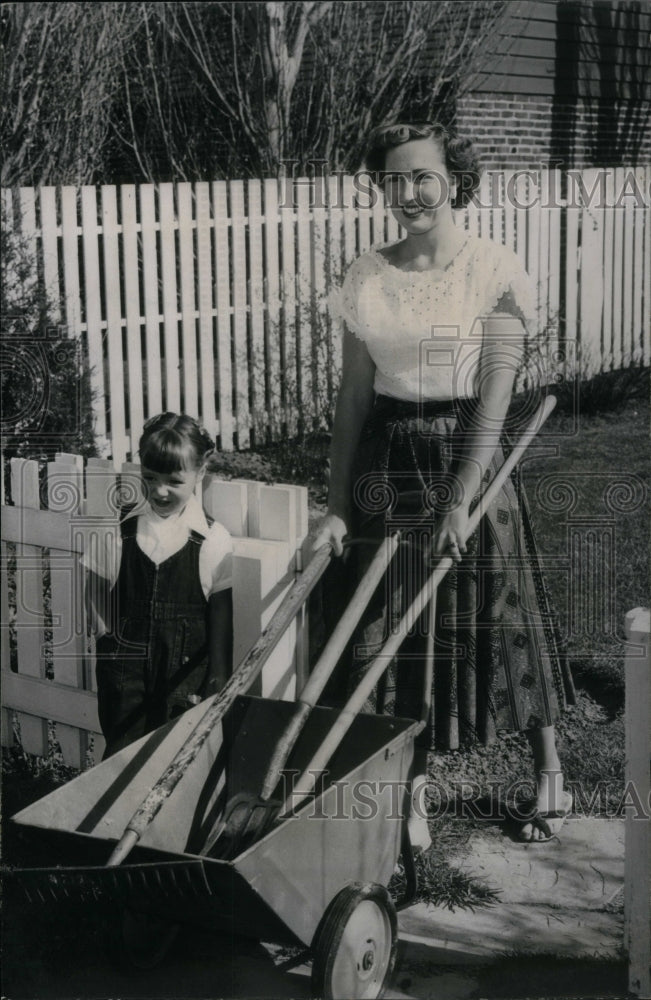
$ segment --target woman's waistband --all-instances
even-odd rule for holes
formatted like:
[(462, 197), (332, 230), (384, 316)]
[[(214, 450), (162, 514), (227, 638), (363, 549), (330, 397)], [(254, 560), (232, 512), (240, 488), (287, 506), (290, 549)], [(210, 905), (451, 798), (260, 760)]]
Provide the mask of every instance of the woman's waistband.
[(477, 405), (477, 398), (458, 398), (450, 400), (423, 400), (413, 401), (400, 399), (380, 394), (376, 396), (373, 412), (373, 416), (388, 419), (397, 419), (447, 417), (457, 419), (474, 411)]

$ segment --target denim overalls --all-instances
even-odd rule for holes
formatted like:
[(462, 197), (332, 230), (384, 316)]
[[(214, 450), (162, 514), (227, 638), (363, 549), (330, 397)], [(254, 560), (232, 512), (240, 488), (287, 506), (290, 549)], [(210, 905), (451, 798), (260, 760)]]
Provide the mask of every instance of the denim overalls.
[(175, 717), (191, 706), (190, 696), (202, 695), (208, 672), (207, 623), (208, 603), (202, 589), (199, 574), (199, 556), (204, 537), (192, 529), (184, 547), (157, 566), (138, 546), (136, 538), (138, 517), (131, 517), (121, 522), (122, 552), (118, 579), (111, 592), (112, 621), (116, 623), (112, 632), (98, 639), (96, 663), (99, 719), (106, 742), (105, 758)]

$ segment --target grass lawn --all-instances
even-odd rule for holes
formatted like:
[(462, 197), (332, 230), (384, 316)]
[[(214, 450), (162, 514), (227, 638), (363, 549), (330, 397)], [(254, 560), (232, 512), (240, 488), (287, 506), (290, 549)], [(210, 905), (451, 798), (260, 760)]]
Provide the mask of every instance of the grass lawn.
[[(565, 635), (577, 691), (577, 703), (568, 710), (558, 727), (559, 749), (567, 780), (573, 788), (576, 813), (613, 816), (619, 812), (623, 789), (624, 749), (623, 696), (623, 622), (626, 611), (648, 603), (648, 519), (644, 493), (648, 488), (648, 401), (633, 400), (618, 411), (580, 417), (576, 428), (567, 413), (552, 413), (543, 439), (545, 447), (530, 453), (523, 470), (543, 566)], [(419, 863), (424, 898), (453, 905), (483, 905), (492, 901), (490, 892), (450, 867), (445, 859), (480, 820), (466, 817), (463, 822), (441, 807), (441, 796), (458, 807), (469, 786), (473, 797), (490, 796), (498, 782), (504, 787), (531, 780), (531, 757), (525, 738), (518, 734), (506, 734), (490, 746), (431, 756), (434, 849)], [(219, 475), (308, 484), (311, 522), (316, 522), (326, 507), (327, 440), (321, 436), (300, 445), (290, 442), (253, 452), (221, 455), (215, 466)], [(3, 753), (5, 815), (45, 793), (46, 786), (69, 777), (53, 749), (50, 761), (26, 761), (18, 749)], [(572, 532), (578, 532), (586, 547), (573, 553)], [(603, 558), (597, 542), (590, 548), (590, 533), (607, 541)], [(568, 579), (587, 583), (578, 598)], [(571, 497), (571, 509), (564, 504)]]

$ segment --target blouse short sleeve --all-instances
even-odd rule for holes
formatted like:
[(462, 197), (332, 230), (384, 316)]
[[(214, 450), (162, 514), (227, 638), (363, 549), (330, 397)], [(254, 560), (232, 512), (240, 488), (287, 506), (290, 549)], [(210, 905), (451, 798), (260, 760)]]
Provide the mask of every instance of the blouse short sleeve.
[(368, 332), (360, 317), (359, 306), (367, 279), (372, 270), (368, 255), (364, 254), (353, 261), (348, 269), (342, 286), (332, 290), (327, 297), (328, 310), (333, 319), (343, 321), (350, 330), (360, 339), (365, 340)]
[(216, 522), (210, 528), (209, 532), (201, 546), (199, 561), (199, 572), (202, 588), (207, 598), (214, 594), (232, 587), (232, 558), (233, 548), (231, 535), (223, 525)]
[(498, 244), (491, 244), (491, 255), (482, 258), (479, 268), (477, 293), (479, 299), (478, 304), (478, 314), (487, 315), (494, 311), (505, 312), (521, 319), (529, 336), (535, 333), (536, 310), (534, 285), (516, 253), (509, 248)]

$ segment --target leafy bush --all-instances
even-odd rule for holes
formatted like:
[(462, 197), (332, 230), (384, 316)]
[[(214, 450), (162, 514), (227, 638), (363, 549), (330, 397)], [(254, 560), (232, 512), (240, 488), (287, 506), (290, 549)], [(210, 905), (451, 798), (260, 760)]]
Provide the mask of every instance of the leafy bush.
[(559, 412), (573, 412), (577, 406), (580, 413), (588, 415), (622, 410), (631, 400), (648, 398), (650, 368), (640, 366), (631, 362), (627, 367), (612, 371), (601, 372), (590, 376), (578, 371), (558, 383), (554, 390), (554, 394), (557, 398), (557, 408)]
[(54, 310), (40, 276), (35, 273), (35, 263), (26, 241), (8, 226), (3, 218), (0, 248), (1, 258), (0, 305), (2, 313), (2, 358), (0, 381), (2, 396), (2, 445), (5, 458), (22, 457), (52, 459), (57, 451), (72, 452), (87, 456), (96, 455), (92, 421), (92, 398), (89, 369), (81, 339), (71, 336), (67, 328), (53, 321)]

